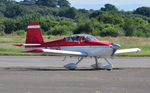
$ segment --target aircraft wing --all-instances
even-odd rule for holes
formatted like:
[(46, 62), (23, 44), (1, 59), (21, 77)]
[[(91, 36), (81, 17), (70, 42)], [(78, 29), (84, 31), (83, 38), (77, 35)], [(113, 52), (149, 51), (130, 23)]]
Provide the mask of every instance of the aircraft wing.
[(87, 56), (87, 54), (82, 52), (71, 51), (59, 50), (49, 49), (45, 49), (37, 48), (39, 49), (35, 49), (24, 51), (22, 52), (33, 53), (42, 53), (46, 54), (57, 55), (70, 56)]
[(121, 49), (116, 51), (115, 54), (130, 53), (133, 52), (140, 52), (142, 50), (139, 48), (131, 48), (129, 49)]

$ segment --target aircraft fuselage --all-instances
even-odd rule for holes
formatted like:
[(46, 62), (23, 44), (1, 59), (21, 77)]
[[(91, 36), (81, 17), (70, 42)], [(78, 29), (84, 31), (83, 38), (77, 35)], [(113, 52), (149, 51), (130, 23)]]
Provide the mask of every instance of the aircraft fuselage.
[(36, 48), (48, 49), (63, 50), (72, 51), (76, 51), (85, 53), (89, 56), (93, 56), (106, 57), (110, 56), (112, 53), (112, 47), (113, 43), (99, 41), (97, 40), (91, 40), (85, 41), (80, 39), (83, 39), (81, 38), (80, 37), (78, 41), (68, 41), (66, 38), (66, 37), (62, 39), (61, 39), (48, 42), (46, 42), (42, 44), (39, 46), (26, 46), (25, 48), (26, 50), (30, 50)]

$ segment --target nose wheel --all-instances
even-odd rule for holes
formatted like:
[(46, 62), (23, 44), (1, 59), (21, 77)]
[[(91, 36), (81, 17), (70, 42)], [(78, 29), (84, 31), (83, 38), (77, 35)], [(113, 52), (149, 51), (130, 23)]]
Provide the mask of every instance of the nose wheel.
[(105, 57), (105, 61), (109, 64), (103, 67), (108, 70), (109, 70), (109, 71), (113, 69), (113, 64), (110, 62), (112, 61), (110, 61), (106, 58)]
[(102, 63), (98, 63), (98, 57), (95, 57), (95, 65), (92, 65), (92, 67), (94, 67), (96, 69), (105, 69), (109, 71), (113, 69), (113, 63), (112, 65), (111, 61), (109, 61), (106, 57), (105, 60), (106, 61), (108, 65), (103, 66), (103, 64)]

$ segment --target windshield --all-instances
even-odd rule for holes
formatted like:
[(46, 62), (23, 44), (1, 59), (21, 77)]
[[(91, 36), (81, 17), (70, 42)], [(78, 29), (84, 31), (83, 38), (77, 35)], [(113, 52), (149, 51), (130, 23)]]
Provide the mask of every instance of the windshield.
[(85, 35), (85, 38), (88, 40), (97, 40), (96, 37), (89, 35)]

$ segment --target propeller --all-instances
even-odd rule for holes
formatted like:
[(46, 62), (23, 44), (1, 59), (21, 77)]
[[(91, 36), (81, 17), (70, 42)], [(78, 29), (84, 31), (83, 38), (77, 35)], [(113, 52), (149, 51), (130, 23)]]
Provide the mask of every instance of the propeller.
[(120, 47), (120, 45), (118, 44), (113, 44), (112, 46), (113, 50), (111, 56), (111, 58), (113, 58), (115, 54), (115, 53)]

